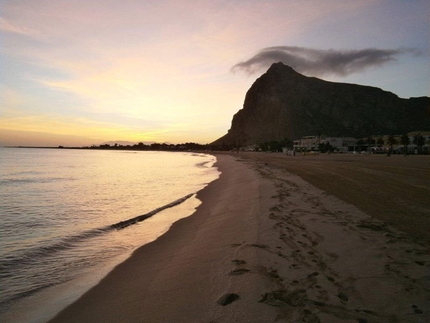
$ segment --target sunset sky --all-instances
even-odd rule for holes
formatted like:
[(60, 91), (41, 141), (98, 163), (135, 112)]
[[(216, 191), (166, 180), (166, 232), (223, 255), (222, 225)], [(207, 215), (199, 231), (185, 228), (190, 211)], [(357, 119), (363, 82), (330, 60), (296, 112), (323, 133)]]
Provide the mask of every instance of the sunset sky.
[(430, 2), (426, 0), (401, 1), (391, 0), (314, 1), (272, 0), (266, 1), (250, 0), (246, 1), (140, 0), (0, 0), (0, 145), (79, 146), (97, 144), (108, 141), (155, 142), (183, 143), (191, 141), (203, 144), (213, 142), (228, 131), (233, 116), (242, 106), (246, 92), (252, 84), (273, 62), (281, 60), (303, 74), (333, 81), (376, 86), (405, 98), (430, 95)]

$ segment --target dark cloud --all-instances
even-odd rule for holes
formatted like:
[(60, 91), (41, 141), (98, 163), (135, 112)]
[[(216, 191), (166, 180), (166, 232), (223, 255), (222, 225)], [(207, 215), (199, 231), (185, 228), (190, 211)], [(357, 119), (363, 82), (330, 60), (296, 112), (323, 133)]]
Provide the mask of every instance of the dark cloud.
[(241, 62), (233, 66), (231, 70), (234, 72), (239, 71), (244, 71), (249, 74), (268, 68), (272, 63), (281, 62), (292, 67), (298, 72), (314, 76), (330, 75), (344, 76), (363, 71), (368, 68), (381, 66), (396, 59), (399, 55), (412, 52), (418, 55), (417, 51), (409, 49), (377, 49), (373, 48), (358, 50), (343, 50), (345, 51), (313, 49), (301, 47), (283, 46), (265, 48), (261, 50), (254, 56), (245, 62)]

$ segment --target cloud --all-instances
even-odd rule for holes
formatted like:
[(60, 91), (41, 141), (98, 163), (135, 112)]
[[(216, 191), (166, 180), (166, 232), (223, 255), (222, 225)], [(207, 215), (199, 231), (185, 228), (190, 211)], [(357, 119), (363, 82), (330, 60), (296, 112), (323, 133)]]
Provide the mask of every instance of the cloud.
[(327, 50), (288, 46), (278, 46), (274, 47), (268, 47), (261, 50), (254, 56), (246, 61), (238, 63), (231, 68), (232, 72), (241, 71), (252, 74), (262, 69), (267, 69), (272, 63), (281, 62), (292, 67), (297, 71), (304, 74), (316, 76), (328, 75), (346, 76), (355, 73), (361, 72), (372, 67), (379, 67), (391, 61), (396, 60), (398, 56), (408, 53), (412, 53), (419, 54), (417, 50), (409, 49), (379, 49), (373, 48), (357, 50)]
[(24, 27), (18, 26), (1, 17), (0, 18), (0, 31), (17, 34), (29, 36), (33, 36), (37, 34), (37, 32)]

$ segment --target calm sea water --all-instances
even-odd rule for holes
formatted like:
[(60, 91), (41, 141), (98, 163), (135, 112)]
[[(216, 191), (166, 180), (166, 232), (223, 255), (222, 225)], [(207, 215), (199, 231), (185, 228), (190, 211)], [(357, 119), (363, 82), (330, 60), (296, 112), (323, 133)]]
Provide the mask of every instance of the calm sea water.
[[(116, 265), (126, 259), (137, 247), (150, 242), (168, 230), (171, 224), (179, 219), (190, 215), (200, 203), (194, 194), (220, 175), (213, 165), (216, 160), (212, 155), (184, 153), (76, 150), (47, 149), (0, 148), (0, 322), (44, 322), (95, 284)], [(137, 216), (151, 216), (143, 221)]]

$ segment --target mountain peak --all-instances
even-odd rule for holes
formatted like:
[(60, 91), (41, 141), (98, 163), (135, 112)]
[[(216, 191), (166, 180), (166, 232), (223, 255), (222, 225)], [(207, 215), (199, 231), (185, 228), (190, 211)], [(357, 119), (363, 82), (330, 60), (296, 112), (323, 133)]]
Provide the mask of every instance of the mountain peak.
[(297, 72), (291, 67), (282, 63), (283, 62), (276, 62), (278, 63), (273, 63), (267, 71), (267, 73), (278, 72), (287, 73), (289, 73), (300, 74)]

